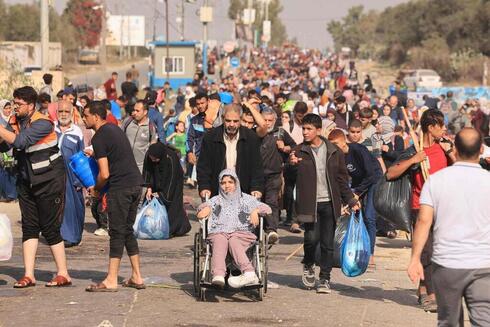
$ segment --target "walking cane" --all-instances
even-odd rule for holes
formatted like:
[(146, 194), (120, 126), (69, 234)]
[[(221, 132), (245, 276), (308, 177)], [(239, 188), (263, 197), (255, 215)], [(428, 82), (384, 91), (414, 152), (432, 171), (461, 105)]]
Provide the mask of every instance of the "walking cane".
[[(423, 134), (421, 130), (421, 134), (420, 138), (418, 138), (413, 128), (406, 111), (406, 108), (402, 107), (402, 111), (404, 118), (404, 120), (408, 127), (410, 136), (411, 137), (416, 151), (419, 152), (423, 151)], [(422, 173), (424, 180), (428, 180), (427, 179), (429, 175), (427, 164), (425, 160), (421, 162), (421, 167)]]

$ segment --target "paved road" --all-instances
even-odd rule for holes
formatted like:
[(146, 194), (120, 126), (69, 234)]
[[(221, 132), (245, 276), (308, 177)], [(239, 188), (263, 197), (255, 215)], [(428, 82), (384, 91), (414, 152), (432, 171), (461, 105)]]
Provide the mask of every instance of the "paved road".
[[(130, 64), (124, 65), (120, 65), (114, 64), (113, 66), (109, 66), (105, 68), (98, 66), (87, 66), (86, 71), (82, 73), (70, 76), (67, 76), (74, 85), (85, 84), (96, 87), (104, 83), (110, 77), (112, 72), (115, 71), (119, 74), (117, 85), (118, 94), (120, 91), (120, 84), (125, 80), (125, 76), (126, 72), (130, 69), (131, 65)], [(139, 70), (140, 74), (139, 83), (140, 81), (140, 88), (148, 85), (148, 60), (143, 60), (135, 63), (135, 67)]]
[[(85, 292), (84, 288), (93, 281), (99, 281), (104, 278), (108, 260), (108, 238), (94, 236), (95, 223), (88, 210), (82, 246), (67, 249), (70, 271), (74, 283), (73, 287), (62, 289), (48, 289), (43, 286), (52, 276), (54, 269), (48, 247), (41, 244), (37, 259), (37, 272), (38, 284), (35, 288), (16, 290), (12, 288), (14, 281), (22, 276), (21, 237), (18, 204), (2, 204), (0, 211), (8, 213), (14, 228), (15, 244), (13, 258), (7, 262), (0, 262), (0, 326), (156, 326), (374, 326), (435, 326), (437, 315), (425, 313), (416, 306), (415, 292), (406, 275), (405, 270), (409, 255), (409, 243), (403, 239), (390, 240), (380, 239), (377, 244), (377, 271), (354, 278), (347, 278), (336, 268), (333, 273), (333, 293), (329, 295), (319, 295), (302, 287), (299, 275), (301, 270), (301, 253), (287, 262), (285, 258), (301, 243), (302, 237), (280, 230), (281, 242), (271, 250), (269, 279), (280, 286), (276, 289), (270, 289), (263, 302), (258, 302), (254, 294), (236, 294), (232, 292), (212, 292), (208, 302), (199, 302), (193, 297), (192, 278), (192, 247), (193, 235), (199, 224), (193, 221), (193, 231), (187, 236), (164, 241), (140, 241), (143, 274), (160, 283), (141, 291), (130, 289), (121, 289), (116, 293), (105, 293), (93, 294)], [(119, 278), (126, 278), (130, 272), (128, 258), (124, 257)], [(191, 194), (186, 190), (196, 202), (195, 191)]]

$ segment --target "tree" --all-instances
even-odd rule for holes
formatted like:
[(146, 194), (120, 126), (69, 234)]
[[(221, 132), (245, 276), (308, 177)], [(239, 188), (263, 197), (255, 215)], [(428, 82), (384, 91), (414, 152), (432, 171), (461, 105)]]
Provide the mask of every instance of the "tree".
[[(353, 52), (356, 56), (362, 43), (371, 37), (374, 31), (374, 24), (372, 24), (371, 20), (377, 18), (374, 12), (370, 12), (367, 17), (363, 12), (363, 5), (359, 5), (350, 8), (347, 15), (340, 21), (332, 21), (327, 24), (327, 29), (333, 38), (336, 50), (339, 51), (341, 47), (349, 47)], [(371, 31), (363, 29), (369, 27)]]
[[(0, 19), (0, 40), (5, 40), (5, 36), (7, 28), (6, 21), (5, 19)], [(0, 0), (0, 17), (7, 17), (7, 7), (4, 1), (2, 0)]]
[(102, 22), (102, 11), (93, 9), (96, 6), (100, 4), (92, 0), (69, 0), (63, 14), (64, 18), (74, 26), (76, 30), (78, 39), (80, 40), (81, 46), (92, 48), (98, 45), (100, 40), (100, 34)]
[(7, 15), (5, 18), (5, 24), (7, 28), (5, 32), (5, 39), (11, 41), (39, 41), (40, 37), (39, 29), (40, 25), (40, 11), (38, 6), (30, 4), (17, 4), (9, 6)]

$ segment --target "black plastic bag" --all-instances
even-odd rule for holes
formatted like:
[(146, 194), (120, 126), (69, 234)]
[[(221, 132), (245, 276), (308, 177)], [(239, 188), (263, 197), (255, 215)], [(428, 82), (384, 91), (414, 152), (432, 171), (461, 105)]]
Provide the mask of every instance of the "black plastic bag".
[[(341, 252), (342, 243), (345, 237), (349, 224), (350, 214), (341, 216), (337, 219), (336, 224), (336, 228), (334, 238), (334, 246), (333, 263), (333, 267), (341, 268), (340, 254)], [(319, 241), (315, 251), (315, 264), (320, 267), (320, 256), (321, 252), (320, 245)]]
[(345, 238), (348, 228), (350, 216), (349, 214), (341, 216), (337, 221), (337, 224), (334, 237), (334, 253), (333, 257), (334, 267), (341, 268), (341, 260), (340, 258), (341, 254), (342, 244)]
[(412, 193), (410, 177), (410, 174), (406, 174), (397, 179), (390, 181), (386, 180), (386, 177), (381, 178), (376, 187), (376, 191), (374, 197), (374, 207), (379, 216), (380, 216), (385, 220), (393, 224), (396, 229), (408, 232), (412, 232), (411, 203), (411, 197)]

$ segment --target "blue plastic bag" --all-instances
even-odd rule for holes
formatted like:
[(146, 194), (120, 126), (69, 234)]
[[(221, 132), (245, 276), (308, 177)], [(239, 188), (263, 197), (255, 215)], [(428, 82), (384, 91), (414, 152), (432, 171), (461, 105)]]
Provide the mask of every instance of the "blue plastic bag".
[(363, 221), (362, 213), (359, 211), (358, 218), (354, 212), (351, 215), (347, 231), (342, 245), (341, 254), (341, 269), (344, 274), (349, 277), (355, 277), (364, 273), (368, 267), (369, 261), (371, 255), (369, 235)]
[(169, 238), (169, 223), (167, 210), (164, 205), (160, 202), (158, 198), (154, 197), (150, 202), (145, 202), (137, 214), (135, 222), (133, 226), (135, 236), (139, 239), (161, 240)]

